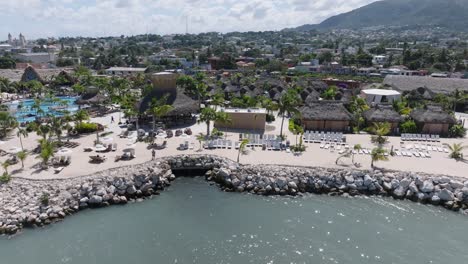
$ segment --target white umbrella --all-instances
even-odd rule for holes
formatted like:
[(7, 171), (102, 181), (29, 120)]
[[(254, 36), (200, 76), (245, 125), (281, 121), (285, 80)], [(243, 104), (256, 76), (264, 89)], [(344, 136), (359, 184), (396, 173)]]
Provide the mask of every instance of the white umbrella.
[(22, 149), (18, 147), (13, 147), (9, 149), (8, 152), (12, 154), (16, 154), (22, 151)]
[(67, 156), (71, 155), (73, 151), (67, 148), (64, 148), (60, 149), (57, 153), (58, 156)]
[(114, 139), (111, 137), (105, 137), (101, 139), (100, 138), (101, 143), (107, 144), (111, 144), (112, 143)]
[(156, 138), (161, 139), (166, 139), (167, 138), (167, 134), (165, 133), (161, 133), (163, 134), (158, 134), (156, 137)]
[(96, 145), (95, 147), (95, 151), (100, 152), (101, 151), (105, 151), (107, 148), (102, 145)]

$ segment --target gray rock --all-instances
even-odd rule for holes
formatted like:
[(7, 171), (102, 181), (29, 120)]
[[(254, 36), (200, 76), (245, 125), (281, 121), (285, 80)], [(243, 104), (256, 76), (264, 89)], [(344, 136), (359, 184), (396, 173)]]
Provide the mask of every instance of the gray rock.
[(102, 197), (97, 195), (94, 195), (89, 199), (89, 203), (95, 205), (101, 204), (103, 200), (103, 198)]
[(420, 191), (427, 193), (433, 192), (434, 190), (434, 186), (432, 180), (426, 180), (422, 183), (424, 184), (420, 187)]
[(131, 195), (135, 194), (137, 191), (135, 187), (136, 186), (130, 185), (132, 186), (129, 186), (126, 190), (127, 193)]
[(419, 191), (417, 186), (415, 182), (411, 182), (409, 186), (409, 190), (413, 193), (418, 193)]
[(350, 175), (346, 175), (345, 178), (346, 182), (349, 183), (354, 183), (354, 177)]
[(296, 189), (297, 191), (297, 184), (295, 182), (291, 181), (289, 182), (288, 183), (288, 187), (293, 188), (291, 189)]
[(407, 188), (403, 187), (404, 186), (400, 186), (394, 190), (393, 193), (397, 198), (404, 198), (405, 194), (406, 194)]
[(434, 194), (431, 198), (431, 202), (435, 204), (436, 204), (440, 203), (440, 199), (441, 200), (439, 196), (435, 195)]
[(450, 191), (446, 189), (442, 189), (438, 195), (440, 199), (440, 200), (445, 201), (450, 201), (454, 200), (454, 194)]
[(373, 180), (367, 173), (364, 177), (364, 184), (365, 186), (369, 186), (373, 181)]
[(464, 184), (458, 181), (452, 180), (450, 182), (450, 186), (454, 189), (462, 189), (464, 186)]
[(287, 181), (285, 177), (278, 177), (275, 182), (277, 186), (281, 189), (282, 189), (287, 185)]

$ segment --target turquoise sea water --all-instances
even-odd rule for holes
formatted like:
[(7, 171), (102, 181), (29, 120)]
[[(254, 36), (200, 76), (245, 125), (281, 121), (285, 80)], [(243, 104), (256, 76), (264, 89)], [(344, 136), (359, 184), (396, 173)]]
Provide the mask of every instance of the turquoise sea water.
[[(79, 107), (75, 103), (77, 99), (76, 97), (57, 97), (62, 102), (54, 102), (45, 100), (41, 104), (40, 108), (44, 112), (42, 115), (51, 114), (55, 116), (62, 116), (65, 110), (70, 113), (73, 113), (77, 111)], [(37, 110), (32, 107), (34, 104), (34, 99), (24, 99), (26, 100), (17, 101), (7, 104), (14, 115), (19, 122), (23, 122), (34, 121), (36, 117), (41, 115)]]
[(0, 238), (0, 263), (16, 264), (31, 263), (97, 263), (101, 264), (154, 263), (338, 263), (356, 264), (371, 263), (401, 264), (446, 263), (465, 263), (468, 259), (468, 218), (441, 208), (384, 198), (346, 198), (311, 195), (304, 197), (264, 197), (247, 194), (225, 193), (201, 179), (180, 178), (160, 196), (140, 203), (110, 207), (97, 210), (86, 210), (59, 223), (40, 229), (29, 229), (14, 238)]

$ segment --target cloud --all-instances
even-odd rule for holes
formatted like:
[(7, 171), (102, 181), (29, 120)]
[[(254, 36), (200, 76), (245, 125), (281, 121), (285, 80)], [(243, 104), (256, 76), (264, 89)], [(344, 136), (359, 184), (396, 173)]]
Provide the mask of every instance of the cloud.
[(130, 35), (143, 34), (147, 32), (161, 34), (184, 33), (186, 28), (185, 24), (188, 18), (190, 34), (209, 31), (217, 31), (221, 32), (238, 31), (278, 30), (288, 27), (298, 26), (304, 24), (317, 23), (330, 16), (351, 10), (377, 0), (218, 0), (14, 0), (0, 0), (2, 8), (3, 25), (0, 29), (0, 36), (5, 36), (10, 32), (17, 35), (21, 32), (30, 38), (53, 36), (91, 36)]

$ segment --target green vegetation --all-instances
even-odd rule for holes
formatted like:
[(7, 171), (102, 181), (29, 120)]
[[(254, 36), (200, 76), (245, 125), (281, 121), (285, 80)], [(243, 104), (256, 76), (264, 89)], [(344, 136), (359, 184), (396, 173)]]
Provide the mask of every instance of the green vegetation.
[(380, 161), (388, 161), (389, 159), (387, 155), (386, 154), (386, 150), (381, 147), (376, 147), (378, 148), (374, 148), (371, 153), (371, 167), (374, 168), (374, 163)]
[(93, 133), (97, 131), (98, 131), (98, 125), (95, 123), (79, 123), (75, 125), (75, 130), (80, 134)]
[(467, 147), (462, 145), (462, 143), (454, 143), (451, 145), (445, 143), (444, 145), (449, 148), (450, 152), (449, 157), (456, 160), (460, 160), (464, 159), (463, 154), (463, 150), (467, 148)]
[(382, 145), (386, 143), (388, 139), (386, 136), (387, 135), (391, 132), (391, 127), (390, 123), (373, 123), (372, 127), (369, 128), (369, 131), (375, 135), (371, 137), (371, 142), (379, 144), (377, 145)]
[(237, 163), (239, 163), (240, 159), (240, 155), (242, 154), (243, 155), (247, 155), (248, 151), (247, 153), (246, 147), (249, 142), (249, 140), (247, 139), (243, 139), (240, 143), (238, 151), (237, 159)]
[(418, 131), (418, 129), (416, 123), (412, 120), (407, 120), (400, 124), (400, 132), (403, 133), (417, 133)]

